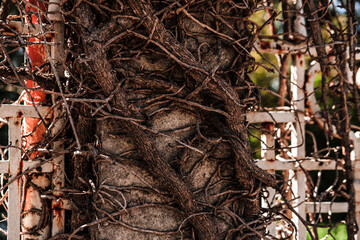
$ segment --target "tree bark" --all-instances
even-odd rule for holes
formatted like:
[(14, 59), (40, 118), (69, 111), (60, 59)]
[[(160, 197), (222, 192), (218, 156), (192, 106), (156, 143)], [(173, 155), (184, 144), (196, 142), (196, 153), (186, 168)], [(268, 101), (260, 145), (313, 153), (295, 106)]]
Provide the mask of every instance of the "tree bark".
[[(194, 236), (199, 239), (223, 239), (247, 232), (250, 240), (259, 238), (264, 230), (257, 221), (260, 208), (258, 199), (262, 183), (273, 187), (275, 182), (273, 177), (256, 166), (251, 158), (244, 115), (248, 106), (242, 101), (250, 95), (235, 91), (231, 78), (235, 76), (232, 71), (238, 72), (244, 79), (237, 78), (237, 84), (249, 81), (240, 60), (251, 57), (245, 53), (251, 49), (239, 50), (244, 55), (237, 59), (231, 48), (241, 49), (240, 43), (232, 43), (232, 34), (225, 35), (219, 27), (212, 28), (210, 24), (205, 26), (185, 7), (178, 7), (176, 11), (179, 22), (185, 33), (182, 40), (178, 40), (166, 26), (166, 22), (159, 17), (160, 8), (155, 9), (148, 1), (130, 1), (124, 2), (124, 10), (121, 21), (110, 20), (105, 24), (99, 24), (95, 11), (88, 3), (81, 3), (75, 10), (75, 18), (80, 28), (81, 42), (87, 56), (79, 61), (79, 69), (84, 68), (92, 75), (95, 84), (106, 97), (111, 97), (107, 108), (102, 108), (98, 111), (109, 120), (97, 121), (97, 132), (100, 145), (96, 150), (101, 156), (93, 157), (99, 173), (97, 181), (99, 192), (92, 206), (100, 217), (108, 218), (121, 229), (105, 224), (90, 232), (97, 238), (126, 239), (173, 239), (180, 235), (186, 238)], [(209, 35), (203, 44), (199, 43), (198, 50), (206, 45), (218, 47), (217, 59), (226, 58), (235, 68), (217, 61), (211, 61), (209, 56), (200, 60), (195, 57), (186, 34), (196, 29)], [(130, 38), (141, 43), (140, 57), (133, 58), (130, 62), (112, 60), (116, 46), (120, 46)], [(149, 221), (146, 216), (146, 207), (155, 203), (162, 206), (160, 210), (153, 207), (149, 215), (162, 220)], [(216, 13), (221, 10), (218, 5), (204, 3), (198, 8), (207, 7)], [(162, 71), (175, 81), (161, 80), (157, 76)], [(125, 206), (139, 214), (138, 220), (127, 213)], [(123, 207), (124, 212), (113, 212), (115, 206)], [(146, 189), (147, 193), (134, 194), (135, 190)], [(244, 225), (246, 221), (254, 221), (252, 226)], [(221, 15), (210, 18), (214, 23)], [(245, 24), (240, 24), (238, 29), (244, 28)], [(200, 134), (203, 130), (209, 137)], [(177, 69), (173, 73), (166, 69)], [(139, 222), (143, 222), (144, 226), (138, 226)], [(150, 63), (149, 58), (157, 59)], [(131, 175), (127, 179), (122, 176)], [(104, 206), (104, 198), (108, 201)], [(131, 49), (131, 44), (125, 47)]]

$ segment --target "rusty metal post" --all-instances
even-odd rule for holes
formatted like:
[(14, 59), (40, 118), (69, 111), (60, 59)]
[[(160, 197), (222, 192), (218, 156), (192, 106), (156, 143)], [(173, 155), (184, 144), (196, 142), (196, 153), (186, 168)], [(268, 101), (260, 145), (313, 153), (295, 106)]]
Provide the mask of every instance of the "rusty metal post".
[[(275, 146), (275, 141), (273, 133), (274, 133), (275, 128), (275, 124), (273, 123), (263, 123), (261, 126), (267, 130), (261, 134), (261, 158), (266, 160), (267, 161), (275, 161), (275, 150), (273, 149)], [(267, 187), (268, 196), (267, 197), (267, 201), (264, 200), (266, 199), (262, 199), (262, 207), (268, 208), (274, 206), (273, 199), (274, 201), (276, 190), (270, 187)], [(276, 237), (276, 222), (272, 222), (268, 227), (267, 225), (267, 229), (270, 235)], [(266, 171), (273, 174), (275, 173), (275, 169), (270, 169)]]
[[(20, 226), (21, 204), (21, 199), (22, 179), (18, 178), (16, 181), (9, 185), (8, 190), (9, 193), (8, 198), (9, 205), (8, 216), (8, 239), (19, 240), (20, 238)], [(20, 125), (22, 120), (14, 116), (8, 121), (9, 133), (9, 153), (10, 165), (9, 167), (10, 173), (13, 173), (11, 177), (16, 177), (16, 175), (22, 172), (21, 149), (21, 130)]]
[[(64, 186), (65, 177), (64, 170), (64, 162), (65, 160), (63, 155), (58, 155), (54, 160), (54, 169), (52, 177), (52, 187), (54, 191), (53, 195), (57, 198), (52, 201), (52, 224), (51, 235), (54, 236), (60, 234), (64, 232), (65, 221), (64, 198), (63, 200), (64, 195), (61, 190)], [(60, 0), (50, 0), (48, 10), (48, 17), (53, 25), (54, 30), (55, 34), (52, 38), (52, 41), (50, 61), (53, 61), (55, 65), (55, 70), (60, 78), (64, 76), (64, 70), (62, 62), (64, 58), (64, 25), (62, 16), (60, 12)], [(60, 118), (61, 108), (59, 109), (55, 109), (54, 116), (55, 125), (52, 131), (53, 136), (57, 135), (62, 128), (64, 119)], [(60, 141), (56, 141), (52, 144), (52, 148), (55, 154), (63, 149), (63, 143)], [(55, 96), (53, 96), (53, 104), (55, 104)]]
[[(54, 200), (52, 200), (52, 224), (51, 235), (54, 236), (59, 234), (64, 233), (65, 221), (64, 198), (64, 194), (60, 189), (64, 187), (65, 177), (65, 168), (64, 163), (65, 159), (63, 154), (62, 154), (53, 159), (53, 164), (52, 185)], [(60, 115), (60, 109), (56, 109), (54, 113), (54, 121), (56, 121), (55, 125), (53, 131), (52, 129), (53, 136), (57, 135), (62, 129), (64, 122)], [(63, 143), (57, 139), (52, 145), (52, 149), (55, 155), (59, 152), (64, 149)]]

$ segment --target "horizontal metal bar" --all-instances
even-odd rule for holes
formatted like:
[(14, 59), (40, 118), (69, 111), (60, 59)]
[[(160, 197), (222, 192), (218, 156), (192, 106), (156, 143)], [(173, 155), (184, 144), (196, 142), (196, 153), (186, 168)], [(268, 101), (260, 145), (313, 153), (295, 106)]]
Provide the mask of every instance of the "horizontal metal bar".
[(6, 161), (0, 161), (0, 173), (9, 173), (9, 162), (8, 160)]
[[(22, 35), (35, 36), (43, 37), (43, 31), (40, 25), (41, 24), (34, 23), (32, 24), (26, 23), (19, 21), (10, 21), (8, 25), (9, 28), (13, 29), (18, 33)], [(45, 29), (47, 25), (43, 25), (43, 28), (45, 32), (45, 36), (47, 37), (51, 37), (53, 34), (52, 35), (49, 31)], [(6, 35), (12, 35), (15, 33), (9, 32), (4, 32), (1, 34)]]
[(53, 171), (53, 164), (49, 162), (50, 163), (42, 163), (39, 161), (23, 161), (23, 171), (26, 171), (30, 169), (33, 169), (43, 173), (48, 173)]
[[(42, 163), (41, 165), (40, 161), (23, 161), (23, 167), (22, 171), (26, 171), (33, 168), (35, 170), (45, 173), (52, 172), (53, 170), (53, 164), (51, 163)], [(9, 173), (9, 160), (5, 161), (0, 161), (0, 173)]]
[(319, 161), (311, 160), (306, 160), (301, 162), (293, 161), (289, 160), (289, 161), (267, 160), (255, 160), (256, 165), (265, 170), (284, 170), (297, 169), (301, 169), (299, 165), (306, 170), (310, 171), (319, 170), (334, 170), (336, 166), (336, 162), (332, 160), (323, 160)]
[[(314, 46), (309, 46), (305, 43), (297, 44), (286, 43), (282, 42), (271, 41), (257, 41), (253, 44), (261, 53), (278, 54), (292, 53), (293, 54), (300, 53), (308, 55), (311, 54), (311, 56), (316, 57), (317, 55), (316, 47)], [(333, 47), (334, 46), (328, 45), (326, 45), (325, 48), (326, 52), (330, 52)], [(358, 53), (357, 52), (355, 56), (356, 60), (360, 60), (360, 54)], [(347, 53), (349, 52), (349, 48), (347, 48)], [(356, 50), (359, 50), (360, 48), (356, 48)], [(339, 44), (343, 44), (340, 41)], [(346, 55), (349, 56), (349, 54)]]
[(261, 123), (268, 122), (279, 123), (296, 122), (296, 117), (294, 112), (284, 111), (271, 111), (267, 112), (250, 112), (246, 114), (246, 120), (250, 123)]
[[(7, 119), (5, 118), (17, 117), (15, 118), (30, 117), (37, 118), (39, 117), (34, 107), (29, 105), (29, 106), (14, 104), (1, 104), (0, 107), (0, 118)], [(50, 112), (51, 107), (43, 106), (37, 106), (37, 108), (40, 114), (43, 118), (51, 118), (52, 116), (52, 112)]]
[(319, 213), (319, 209), (321, 213), (327, 213), (331, 211), (331, 213), (344, 213), (348, 212), (348, 203), (346, 202), (332, 202), (334, 203), (328, 202), (320, 202), (322, 203), (316, 202), (306, 202), (305, 204), (307, 213)]
[(315, 47), (309, 47), (305, 44), (304, 43), (300, 44), (294, 44), (281, 42), (271, 41), (256, 41), (253, 46), (263, 53), (276, 54), (294, 53), (294, 54), (299, 52), (304, 53), (306, 53), (307, 49), (309, 50), (312, 55), (316, 55), (316, 51)]

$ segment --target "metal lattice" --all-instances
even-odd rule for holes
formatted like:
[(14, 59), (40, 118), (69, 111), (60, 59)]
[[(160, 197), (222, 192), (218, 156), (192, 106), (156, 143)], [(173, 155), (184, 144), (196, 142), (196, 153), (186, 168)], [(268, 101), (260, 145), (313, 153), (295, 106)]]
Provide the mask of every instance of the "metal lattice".
[[(8, 159), (0, 162), (0, 174), (9, 174), (8, 187), (8, 217), (7, 222), (8, 228), (7, 235), (7, 239), (20, 239), (21, 231), (22, 192), (23, 182), (22, 176), (31, 172), (52, 173), (53, 190), (59, 190), (64, 184), (64, 156), (60, 155), (54, 158), (50, 162), (36, 161), (28, 161), (24, 160), (24, 155), (22, 151), (22, 119), (27, 117), (34, 118), (39, 117), (38, 113), (33, 106), (15, 105), (10, 105), (4, 104), (0, 106), (0, 118), (4, 120), (8, 126), (8, 134), (9, 138), (7, 147), (8, 151)], [(53, 211), (52, 214), (52, 234), (53, 236), (63, 231), (64, 227), (64, 212), (65, 202), (58, 192), (58, 198), (52, 200)], [(44, 107), (38, 106), (37, 109), (43, 118), (54, 118), (54, 114), (50, 107)], [(54, 142), (52, 146), (52, 151), (57, 151), (62, 148), (62, 142)], [(61, 127), (59, 120), (52, 129), (55, 135)], [(56, 196), (55, 192), (53, 195)]]
[[(317, 55), (315, 47), (309, 47), (306, 43), (298, 44), (281, 44), (274, 42), (259, 41), (254, 45), (258, 52), (273, 54), (292, 54), (291, 79), (292, 105), (286, 110), (282, 109), (278, 111), (262, 112), (253, 112), (247, 115), (247, 121), (250, 123), (261, 123), (271, 127), (271, 131), (263, 131), (261, 138), (262, 144), (262, 159), (256, 160), (258, 166), (272, 173), (276, 171), (287, 171), (289, 175), (288, 179), (291, 183), (292, 205), (298, 214), (292, 214), (292, 219), (297, 229), (295, 239), (303, 240), (307, 239), (307, 231), (306, 227), (302, 221), (306, 221), (308, 214), (335, 213), (348, 213), (348, 202), (313, 202), (306, 198), (306, 186), (307, 179), (304, 171), (343, 170), (338, 162), (331, 159), (323, 159), (306, 156), (305, 143), (305, 124), (310, 121), (305, 115), (305, 100), (313, 115), (313, 117), (319, 125), (325, 128), (325, 121), (321, 115), (321, 110), (315, 98), (314, 82), (316, 74), (320, 73), (320, 64), (316, 62), (311, 63), (308, 69), (305, 68), (305, 56), (310, 54), (313, 57)], [(350, 131), (350, 138), (353, 144), (353, 149), (352, 158), (355, 175), (356, 207), (356, 217), (358, 224), (360, 221), (360, 176), (359, 172), (360, 162), (360, 136), (359, 132)], [(289, 159), (282, 158), (275, 153), (275, 135), (276, 131), (280, 131), (278, 124), (286, 124), (290, 125), (291, 137), (288, 153)], [(303, 15), (298, 14), (294, 23), (294, 32), (300, 33), (304, 36), (306, 36), (305, 20)], [(263, 207), (271, 207), (275, 205), (274, 200), (275, 189), (268, 188), (268, 201), (263, 201)], [(276, 223), (273, 222), (267, 229), (272, 236), (276, 236)], [(352, 74), (347, 64), (348, 72), (347, 79), (352, 79)], [(298, 10), (302, 8), (302, 1), (296, 1)], [(356, 55), (356, 60), (360, 60), (360, 55)], [(349, 58), (349, 49), (345, 56)], [(336, 136), (336, 130), (334, 126), (333, 133)], [(327, 45), (327, 51), (332, 50)], [(329, 61), (334, 61), (331, 56)], [(360, 239), (359, 233), (356, 239)]]

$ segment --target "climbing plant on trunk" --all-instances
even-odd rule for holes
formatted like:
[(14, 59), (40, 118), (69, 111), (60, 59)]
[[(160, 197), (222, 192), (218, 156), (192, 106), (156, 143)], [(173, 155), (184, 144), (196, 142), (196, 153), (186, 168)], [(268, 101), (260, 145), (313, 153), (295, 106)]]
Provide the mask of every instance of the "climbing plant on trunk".
[[(23, 156), (17, 163), (30, 160), (53, 164), (54, 168), (45, 174), (42, 169), (19, 171), (5, 186), (21, 178), (28, 183), (20, 186), (24, 193), (22, 217), (23, 238), (56, 239), (263, 239), (270, 236), (266, 228), (277, 224), (282, 230), (270, 233), (288, 239), (297, 235), (306, 238), (305, 227), (312, 239), (319, 238), (316, 229), (321, 211), (311, 213), (305, 209), (305, 187), (303, 181), (307, 181), (309, 199), (320, 204), (335, 186), (338, 180), (322, 194), (318, 192), (320, 177), (315, 186), (312, 178), (302, 165), (307, 159), (317, 163), (319, 159), (340, 165), (338, 158), (344, 159), (345, 179), (335, 192), (345, 197), (348, 204), (347, 229), (349, 239), (353, 239), (357, 230), (356, 219), (355, 183), (352, 162), (352, 147), (360, 143), (352, 130), (351, 107), (358, 108), (358, 90), (355, 86), (356, 31), (355, 1), (347, 1), (347, 27), (343, 29), (340, 19), (331, 15), (333, 9), (327, 1), (235, 1), (229, 0), (205, 1), (106, 0), (32, 0), (20, 2), (5, 0), (1, 2), (0, 20), (1, 79), (6, 83), (26, 90), (11, 108), (22, 102), (44, 109), (47, 104), (52, 106), (46, 119), (23, 117)], [(252, 116), (270, 116), (266, 122), (260, 119), (251, 127), (262, 134), (262, 153), (265, 160), (281, 159), (292, 168), (281, 176), (264, 171), (253, 162), (248, 134), (252, 134), (245, 116), (253, 109), (261, 111)], [(260, 91), (249, 76), (260, 67), (280, 77), (279, 92), (274, 93), (283, 112), (270, 112), (260, 104)], [(310, 125), (316, 121), (328, 137), (323, 149), (318, 151), (314, 134), (310, 133), (314, 144), (312, 154), (305, 147), (305, 124)], [(316, 101), (314, 86), (315, 73), (321, 75), (321, 83), (323, 110)], [(10, 54), (20, 49), (24, 52), (25, 62), (23, 67), (14, 67)], [(269, 194), (266, 187), (272, 187), (274, 203), (260, 204)], [(279, 68), (263, 54), (267, 51), (277, 56)], [(333, 145), (332, 137), (341, 138), (342, 154)], [(254, 20), (260, 11), (267, 14), (263, 21)], [(71, 212), (63, 212), (67, 202), (71, 203)], [(41, 187), (33, 181), (47, 182), (46, 187)], [(55, 221), (62, 227), (50, 230)], [(254, 47), (253, 55), (262, 58), (258, 62), (250, 53)], [(31, 204), (36, 197), (40, 207)], [(17, 8), (17, 16), (9, 14)], [(277, 26), (280, 21), (284, 21), (283, 28)], [(64, 158), (67, 171), (62, 170)], [(310, 59), (317, 60), (317, 64), (310, 63)], [(270, 162), (258, 161), (264, 166)], [(0, 119), (2, 127), (7, 121)], [(266, 168), (274, 173), (276, 168)], [(1, 152), (1, 160), (7, 156)]]
[[(85, 155), (97, 170), (96, 183), (99, 190), (89, 208), (95, 208), (98, 215), (112, 220), (115, 225), (102, 226), (91, 231), (101, 238), (122, 239), (132, 237), (136, 239), (152, 239), (155, 235), (162, 239), (175, 239), (173, 235), (186, 238), (196, 236), (201, 239), (223, 239), (246, 233), (252, 239), (259, 238), (264, 234), (265, 224), (260, 212), (259, 197), (262, 184), (275, 185), (274, 177), (257, 167), (251, 159), (245, 119), (245, 114), (256, 102), (257, 95), (247, 74), (254, 65), (250, 53), (258, 28), (247, 19), (257, 6), (257, 2), (237, 3), (226, 1), (211, 1), (197, 2), (116, 1), (103, 3), (82, 3), (65, 12), (76, 21), (78, 27), (68, 30), (73, 47), (71, 56), (73, 64), (71, 71), (78, 81), (71, 79), (73, 90), (79, 92), (78, 83), (89, 100), (86, 104), (76, 103), (73, 108), (78, 108), (80, 126), (83, 119), (92, 116), (96, 119), (96, 133), (98, 144), (93, 146), (87, 137), (79, 137), (82, 151), (90, 151)], [(105, 99), (97, 104), (90, 99)], [(85, 133), (78, 129), (78, 137)]]

